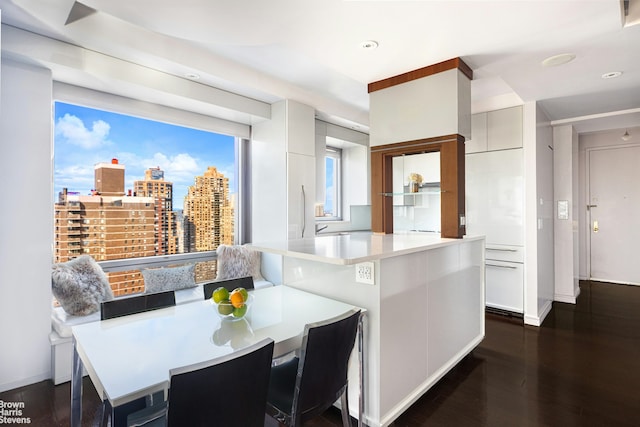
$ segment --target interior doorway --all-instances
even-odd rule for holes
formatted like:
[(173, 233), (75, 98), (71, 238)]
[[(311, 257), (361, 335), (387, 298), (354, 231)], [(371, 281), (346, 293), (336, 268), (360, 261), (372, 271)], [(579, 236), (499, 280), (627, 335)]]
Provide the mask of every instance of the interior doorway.
[(588, 199), (588, 203), (590, 279), (615, 283), (640, 285), (640, 263), (637, 256), (637, 245), (640, 240), (640, 230), (635, 222), (640, 218), (640, 146), (636, 145), (588, 150)]

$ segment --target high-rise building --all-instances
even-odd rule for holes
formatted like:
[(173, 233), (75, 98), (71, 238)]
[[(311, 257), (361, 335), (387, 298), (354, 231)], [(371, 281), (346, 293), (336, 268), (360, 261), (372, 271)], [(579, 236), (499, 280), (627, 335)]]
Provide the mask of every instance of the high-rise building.
[[(234, 244), (234, 210), (229, 192), (229, 179), (221, 173), (214, 167), (210, 166), (202, 176), (196, 176), (194, 185), (189, 187), (184, 202), (183, 219), (185, 252), (192, 252), (216, 250), (220, 244)], [(215, 273), (215, 264), (201, 263), (196, 266), (196, 280), (212, 280)]]
[(174, 216), (178, 239), (178, 253), (185, 253), (184, 236), (184, 223), (183, 210), (174, 210), (173, 213)]
[(125, 194), (124, 189), (125, 167), (119, 164), (118, 160), (114, 158), (110, 163), (97, 163), (94, 168), (95, 191), (99, 194), (106, 196), (122, 196)]
[(195, 184), (188, 187), (188, 192), (185, 197), (183, 214), (184, 216), (185, 252), (191, 252), (215, 250), (221, 244), (233, 244), (233, 232), (234, 226), (233, 207), (230, 199), (228, 178), (221, 173), (217, 171), (216, 167), (210, 166), (202, 176), (195, 177)]
[[(64, 262), (84, 254), (88, 254), (98, 261), (150, 256), (156, 254), (155, 243), (155, 201), (153, 197), (133, 197), (124, 195), (124, 166), (119, 165), (115, 159), (111, 164), (100, 163), (95, 166), (95, 189), (92, 194), (84, 196), (63, 189), (54, 207), (55, 215), (55, 262)], [(110, 284), (115, 295), (121, 295), (142, 292), (144, 288), (144, 282), (139, 270), (108, 273)]]
[(156, 255), (173, 254), (179, 253), (178, 246), (178, 237), (176, 225), (176, 219), (173, 209), (173, 183), (164, 180), (164, 172), (159, 167), (147, 169), (145, 172), (145, 180), (134, 180), (134, 194), (137, 196), (150, 197), (154, 198), (156, 213)]

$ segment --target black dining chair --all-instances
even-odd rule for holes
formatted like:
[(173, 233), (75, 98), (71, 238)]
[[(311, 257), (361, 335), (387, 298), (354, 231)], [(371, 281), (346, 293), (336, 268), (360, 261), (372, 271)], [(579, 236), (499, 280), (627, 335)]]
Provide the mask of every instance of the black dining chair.
[[(111, 300), (111, 301), (102, 302), (100, 307), (101, 313), (101, 320), (106, 320), (163, 308), (176, 305), (174, 291), (168, 291), (156, 293), (139, 295)], [(107, 425), (109, 418), (112, 418), (112, 427), (125, 426), (127, 415), (151, 405), (155, 402), (164, 400), (164, 392), (160, 392), (134, 400), (133, 401), (112, 409), (106, 400), (103, 404), (103, 416), (102, 425)]]
[(274, 341), (268, 338), (225, 356), (201, 363), (170, 370), (169, 400), (162, 404), (149, 407), (129, 415), (126, 425), (132, 427), (145, 426), (149, 427), (162, 426), (192, 427), (207, 426), (242, 427), (260, 427), (264, 426), (269, 377), (274, 346)]
[(254, 290), (254, 282), (252, 276), (247, 276), (245, 277), (228, 279), (207, 283), (203, 285), (204, 295), (205, 300), (211, 298), (213, 293), (218, 287), (222, 287), (226, 288), (230, 292), (236, 288), (241, 287), (245, 288), (247, 290)]
[(267, 408), (267, 414), (287, 426), (300, 426), (304, 422), (321, 414), (340, 398), (341, 404), (342, 420), (345, 427), (350, 425), (350, 418), (348, 406), (348, 363), (355, 341), (360, 321), (361, 312), (354, 309), (344, 315), (322, 322), (306, 325), (299, 357), (294, 357), (289, 361), (272, 367), (269, 389)]

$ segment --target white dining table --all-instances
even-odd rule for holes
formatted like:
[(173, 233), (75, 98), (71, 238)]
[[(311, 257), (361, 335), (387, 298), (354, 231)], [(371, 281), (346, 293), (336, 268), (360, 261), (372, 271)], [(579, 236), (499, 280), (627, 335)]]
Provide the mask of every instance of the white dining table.
[[(161, 309), (73, 327), (74, 357), (71, 386), (71, 427), (81, 426), (83, 367), (88, 374), (99, 396), (111, 409), (155, 392), (168, 390), (170, 369), (193, 364), (229, 354), (268, 337), (274, 340), (274, 358), (284, 355), (300, 347), (305, 324), (328, 320), (359, 307), (286, 286), (280, 285), (252, 291), (253, 301), (249, 311), (245, 318), (238, 320), (222, 320), (216, 312), (217, 308), (211, 300), (201, 300)], [(362, 344), (362, 331), (358, 341)]]

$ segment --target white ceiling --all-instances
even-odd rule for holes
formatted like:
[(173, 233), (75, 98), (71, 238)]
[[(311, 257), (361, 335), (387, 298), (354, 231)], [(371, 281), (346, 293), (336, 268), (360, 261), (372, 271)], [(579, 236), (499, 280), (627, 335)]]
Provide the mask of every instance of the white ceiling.
[[(0, 0), (2, 23), (179, 77), (193, 72), (200, 76), (198, 82), (269, 103), (287, 98), (313, 105), (321, 118), (362, 130), (368, 130), (368, 83), (460, 56), (473, 69), (472, 96), (474, 112), (521, 102), (538, 101), (553, 122), (573, 123), (580, 133), (640, 125), (640, 24), (640, 0), (629, 3), (630, 15), (625, 16), (622, 0), (500, 0), (403, 1), (399, 0), (230, 0), (135, 0)], [(576, 54), (576, 60), (562, 66), (542, 67), (541, 60), (562, 53)], [(149, 100), (144, 88), (131, 85), (126, 88), (128, 95)], [(359, 47), (364, 40), (376, 40), (380, 46), (373, 51)], [(603, 79), (601, 74), (618, 70), (624, 74), (614, 79)], [(54, 78), (65, 81), (64, 73), (54, 71)], [(81, 84), (98, 86), (89, 79)]]

